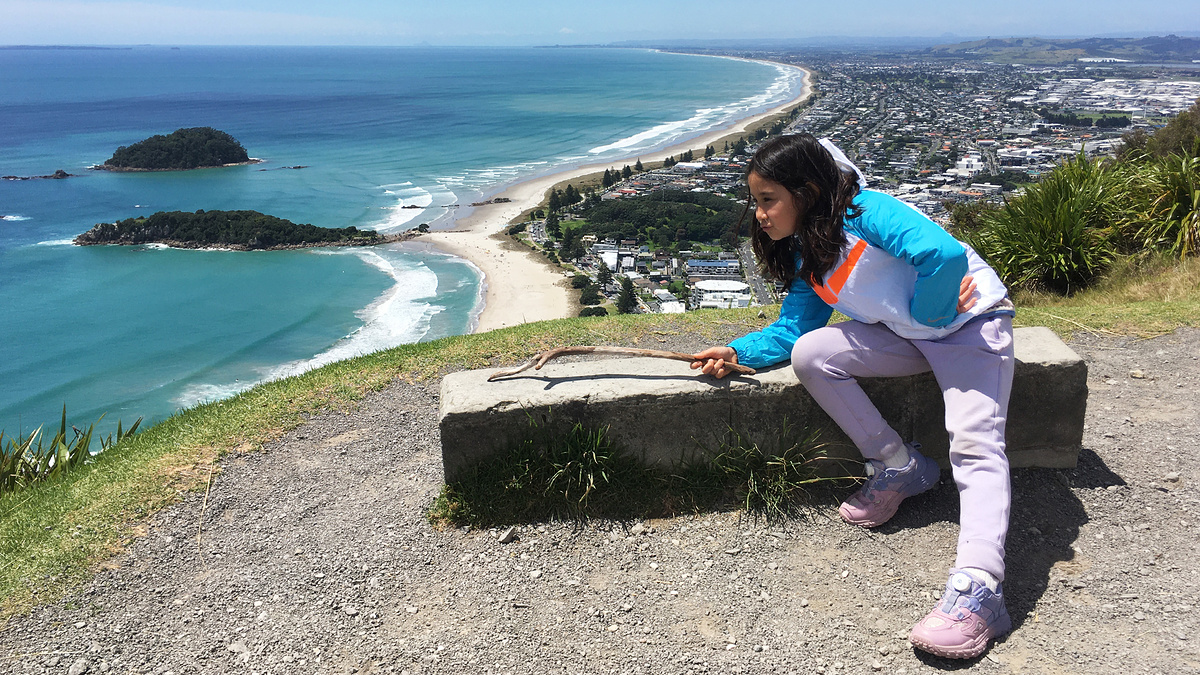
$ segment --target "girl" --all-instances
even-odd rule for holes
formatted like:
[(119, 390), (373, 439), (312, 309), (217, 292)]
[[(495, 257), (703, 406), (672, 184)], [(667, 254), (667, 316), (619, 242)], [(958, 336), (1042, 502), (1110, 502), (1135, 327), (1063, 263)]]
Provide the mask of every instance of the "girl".
[[(1012, 629), (1001, 591), (1010, 494), (1004, 432), (1013, 372), (1011, 318), (1014, 312), (1003, 283), (978, 255), (914, 208), (890, 196), (866, 189), (861, 174), (834, 145), (805, 133), (766, 140), (750, 162), (746, 173), (758, 227), (753, 229), (751, 243), (765, 273), (790, 288), (777, 322), (728, 344), (699, 352), (692, 366), (721, 379), (732, 362), (758, 368), (787, 360), (812, 396), (856, 445), (866, 460), (867, 483), (839, 507), (846, 523), (873, 528), (892, 518), (903, 499), (935, 487), (940, 469), (884, 421), (854, 378), (903, 376), (932, 371), (943, 393), (953, 475), (960, 493), (961, 510), (957, 560), (938, 605), (912, 629), (910, 640), (916, 647), (946, 658), (969, 658), (982, 654), (991, 640)], [(853, 320), (825, 326), (834, 308)]]

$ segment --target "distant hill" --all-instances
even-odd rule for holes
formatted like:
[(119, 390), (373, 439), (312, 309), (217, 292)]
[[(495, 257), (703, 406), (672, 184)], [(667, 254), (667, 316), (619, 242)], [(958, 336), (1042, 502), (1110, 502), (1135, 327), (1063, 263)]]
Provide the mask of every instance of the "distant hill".
[(120, 171), (147, 171), (184, 170), (250, 163), (248, 153), (238, 140), (227, 133), (208, 127), (181, 128), (168, 135), (156, 135), (129, 146), (119, 147), (112, 157), (96, 168)]
[(230, 211), (200, 211), (193, 212), (159, 212), (147, 217), (125, 219), (114, 223), (101, 223), (74, 239), (76, 245), (96, 245), (109, 244), (128, 245), (160, 243), (179, 248), (230, 248), (240, 250), (284, 249), (322, 246), (371, 245), (399, 240), (401, 236), (383, 236), (372, 230), (359, 230), (353, 226), (342, 228), (324, 228), (306, 224), (299, 224), (252, 210)]
[(1120, 59), (1137, 62), (1172, 63), (1189, 63), (1200, 58), (1200, 38), (1167, 35), (1159, 37), (1125, 38), (1048, 39), (1038, 38), (994, 38), (933, 47), (919, 52), (934, 57), (964, 58), (1008, 63), (1057, 64), (1076, 61), (1081, 58), (1108, 59)]

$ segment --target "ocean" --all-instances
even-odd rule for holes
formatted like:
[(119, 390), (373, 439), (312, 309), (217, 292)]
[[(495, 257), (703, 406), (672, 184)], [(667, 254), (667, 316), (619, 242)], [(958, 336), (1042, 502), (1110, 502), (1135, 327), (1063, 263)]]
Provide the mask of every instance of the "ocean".
[[(136, 47), (127, 49), (0, 49), (0, 175), (26, 177), (68, 171), (68, 179), (0, 180), (0, 429), (9, 434), (55, 423), (65, 403), (70, 424), (85, 426), (105, 414), (104, 429), (142, 417), (150, 425), (182, 409), (235, 394), (258, 383), (379, 349), (469, 332), (481, 299), (478, 271), (459, 258), (398, 245), (260, 252), (174, 250), (159, 246), (77, 248), (70, 239), (96, 224), (167, 210), (253, 209), (302, 223), (395, 232), (428, 222), (434, 229), (451, 226), (458, 206), (481, 200), (520, 180), (594, 162), (625, 158), (671, 145), (794, 98), (802, 87), (797, 70), (746, 61), (625, 49), (431, 48)], [(124, 173), (89, 171), (123, 145), (192, 126), (211, 126), (234, 135), (261, 164), (184, 172)]]

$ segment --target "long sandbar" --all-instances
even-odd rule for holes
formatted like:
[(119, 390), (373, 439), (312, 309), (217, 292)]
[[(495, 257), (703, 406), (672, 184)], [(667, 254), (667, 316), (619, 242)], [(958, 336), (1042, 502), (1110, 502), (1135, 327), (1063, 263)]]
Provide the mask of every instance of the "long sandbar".
[[(477, 333), (529, 322), (575, 316), (578, 308), (562, 272), (547, 264), (540, 253), (520, 250), (507, 246), (502, 230), (512, 221), (540, 204), (548, 190), (555, 185), (639, 159), (645, 162), (654, 162), (692, 150), (700, 151), (729, 137), (745, 133), (747, 129), (804, 101), (811, 93), (811, 73), (791, 65), (804, 73), (802, 89), (797, 98), (765, 112), (745, 118), (656, 152), (599, 163), (588, 164), (549, 175), (536, 177), (509, 186), (495, 196), (509, 201), (472, 207), (469, 212), (455, 220), (451, 228), (431, 232), (419, 238), (444, 251), (469, 260), (483, 273), (485, 289), (483, 309), (474, 328)], [(787, 64), (764, 62), (774, 66)]]

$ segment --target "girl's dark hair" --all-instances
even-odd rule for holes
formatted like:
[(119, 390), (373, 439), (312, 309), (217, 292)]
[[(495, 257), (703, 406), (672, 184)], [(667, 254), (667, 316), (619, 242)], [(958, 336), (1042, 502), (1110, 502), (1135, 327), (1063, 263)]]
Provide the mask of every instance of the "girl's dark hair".
[[(747, 179), (752, 172), (760, 177), (780, 184), (788, 190), (794, 198), (801, 217), (793, 236), (775, 242), (758, 226), (751, 224), (751, 244), (765, 276), (783, 282), (789, 289), (796, 276), (809, 283), (822, 282), (838, 260), (846, 239), (843, 229), (846, 218), (860, 216), (861, 210), (853, 206), (852, 201), (859, 191), (856, 176), (840, 169), (829, 152), (810, 133), (773, 137), (764, 142), (753, 156), (747, 168)], [(748, 198), (747, 208), (738, 224), (738, 232), (751, 205)], [(797, 258), (801, 263), (798, 271), (796, 265)]]

